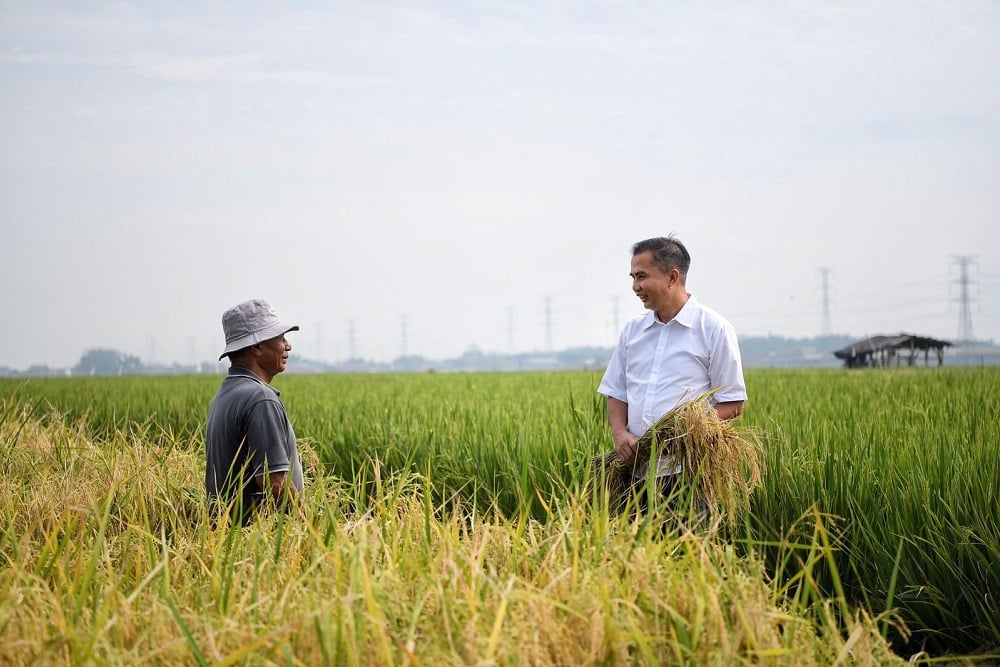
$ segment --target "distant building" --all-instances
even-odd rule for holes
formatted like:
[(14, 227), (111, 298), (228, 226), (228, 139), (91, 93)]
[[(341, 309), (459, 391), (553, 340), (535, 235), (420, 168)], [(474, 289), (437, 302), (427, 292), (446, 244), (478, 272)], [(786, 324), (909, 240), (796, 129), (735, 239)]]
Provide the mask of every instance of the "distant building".
[(925, 366), (929, 365), (930, 353), (933, 349), (939, 367), (944, 363), (944, 348), (953, 345), (949, 342), (910, 334), (901, 333), (893, 336), (879, 335), (871, 336), (850, 344), (832, 353), (838, 358), (843, 360), (846, 368), (902, 366), (904, 359), (907, 366), (916, 366), (919, 352), (923, 352)]

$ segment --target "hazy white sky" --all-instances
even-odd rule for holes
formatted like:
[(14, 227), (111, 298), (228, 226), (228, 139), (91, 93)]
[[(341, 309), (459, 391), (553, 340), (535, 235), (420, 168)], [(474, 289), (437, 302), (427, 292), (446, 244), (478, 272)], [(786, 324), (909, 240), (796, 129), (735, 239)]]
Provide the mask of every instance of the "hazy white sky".
[(386, 361), (405, 352), (439, 358), (458, 355), (471, 345), (497, 352), (614, 344), (620, 323), (641, 309), (628, 280), (630, 243), (674, 231), (693, 254), (688, 290), (729, 318), (741, 335), (817, 336), (822, 326), (821, 268), (828, 268), (832, 332), (856, 335), (905, 331), (952, 339), (959, 331), (959, 256), (971, 256), (969, 291), (974, 335), (1000, 341), (1000, 2), (593, 2), (61, 3), (0, 1), (0, 313), (0, 366), (72, 366), (89, 347), (112, 347), (154, 362), (213, 360), (222, 350), (221, 312), (238, 301), (261, 296), (303, 330), (290, 336), (297, 356), (337, 361), (354, 354)]

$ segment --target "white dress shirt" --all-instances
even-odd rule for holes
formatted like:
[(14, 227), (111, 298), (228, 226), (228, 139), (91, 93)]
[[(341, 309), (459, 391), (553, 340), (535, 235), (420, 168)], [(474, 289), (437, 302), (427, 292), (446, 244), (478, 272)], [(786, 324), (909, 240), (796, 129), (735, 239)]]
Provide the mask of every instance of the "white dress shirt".
[[(748, 399), (736, 333), (731, 324), (715, 311), (699, 303), (692, 295), (672, 320), (662, 323), (653, 311), (647, 311), (626, 323), (599, 387), (599, 393), (626, 403), (628, 407), (628, 431), (640, 437), (661, 417), (680, 403), (695, 399), (715, 388), (720, 389), (708, 399), (711, 404)], [(660, 460), (656, 476), (679, 473), (678, 463)], [(647, 466), (636, 466), (635, 477), (645, 477)]]

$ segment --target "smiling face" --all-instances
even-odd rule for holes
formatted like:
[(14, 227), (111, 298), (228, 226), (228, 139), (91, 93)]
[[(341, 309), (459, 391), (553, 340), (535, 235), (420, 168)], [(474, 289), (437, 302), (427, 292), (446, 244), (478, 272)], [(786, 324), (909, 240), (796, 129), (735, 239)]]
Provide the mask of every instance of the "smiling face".
[(687, 294), (677, 269), (665, 271), (654, 263), (652, 251), (644, 251), (633, 256), (631, 264), (632, 289), (642, 302), (646, 308), (656, 312), (661, 321), (667, 322), (674, 317), (687, 300)]

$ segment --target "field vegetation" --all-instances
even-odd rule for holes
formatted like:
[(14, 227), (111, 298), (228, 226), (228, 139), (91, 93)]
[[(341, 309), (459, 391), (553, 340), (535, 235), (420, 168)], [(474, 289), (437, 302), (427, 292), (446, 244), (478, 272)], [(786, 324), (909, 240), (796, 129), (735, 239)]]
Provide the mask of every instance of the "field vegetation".
[(853, 372), (756, 370), (746, 373), (752, 402), (736, 427), (756, 433), (763, 444), (763, 480), (738, 526), (723, 521), (712, 530), (667, 530), (651, 519), (616, 515), (586, 494), (592, 457), (611, 448), (595, 373), (360, 375), (279, 376), (276, 381), (301, 441), (308, 484), (303, 514), (268, 516), (247, 529), (210, 530), (204, 505), (202, 435), (205, 413), (219, 376), (76, 378), (0, 382), (0, 511), (0, 664), (778, 664), (797, 665), (925, 663), (1000, 654), (1000, 509), (1000, 370), (949, 368)]

